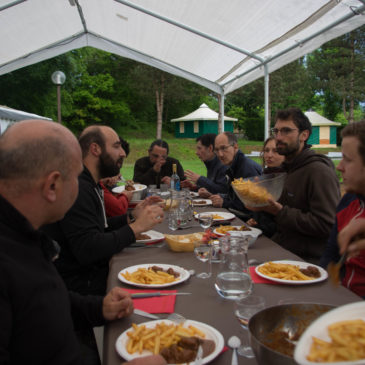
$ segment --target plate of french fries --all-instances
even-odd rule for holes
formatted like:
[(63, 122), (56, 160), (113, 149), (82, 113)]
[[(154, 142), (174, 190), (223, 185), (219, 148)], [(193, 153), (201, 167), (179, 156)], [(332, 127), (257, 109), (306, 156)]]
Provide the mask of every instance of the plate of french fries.
[[(216, 212), (212, 211), (214, 212), (203, 212), (205, 216), (206, 215), (212, 215), (213, 217), (213, 221), (216, 222), (222, 221), (233, 220), (235, 217), (235, 215), (229, 212), (219, 211), (220, 212)], [(194, 213), (194, 217), (197, 219), (199, 218), (197, 217), (199, 213)]]
[[(323, 281), (327, 279), (328, 275), (327, 271), (320, 267), (309, 263), (299, 261), (285, 260), (279, 261), (272, 261), (266, 262), (256, 267), (255, 270), (258, 275), (266, 279), (285, 284), (299, 285), (303, 285), (315, 283)], [(309, 267), (313, 268), (317, 275), (313, 276), (313, 274), (305, 274), (300, 270), (307, 270)]]
[[(182, 337), (189, 337), (193, 336), (208, 340), (212, 340), (215, 345), (214, 351), (202, 359), (202, 364), (208, 363), (220, 354), (224, 347), (224, 339), (221, 333), (211, 326), (201, 322), (191, 320), (187, 320), (183, 323), (177, 324), (169, 320), (154, 320), (137, 325), (132, 323), (132, 327), (122, 333), (118, 338), (116, 342), (116, 349), (119, 355), (129, 362), (135, 358), (159, 353), (163, 347), (167, 347), (178, 341)], [(195, 365), (195, 361), (188, 363), (191, 365)]]
[[(181, 283), (185, 281), (190, 277), (190, 273), (183, 268), (175, 265), (151, 263), (152, 264), (143, 264), (131, 266), (126, 268), (122, 270), (118, 273), (118, 279), (124, 283), (134, 286), (138, 287), (147, 288), (159, 288), (173, 286)], [(160, 267), (163, 271), (155, 271), (151, 269), (155, 266)], [(176, 275), (169, 274), (167, 271), (171, 268)]]
[(230, 232), (234, 231), (235, 232), (244, 232), (248, 234), (251, 234), (255, 236), (258, 236), (262, 234), (262, 230), (261, 230), (257, 228), (251, 227), (246, 224), (242, 224), (244, 225), (238, 226), (222, 225), (214, 229), (213, 233), (214, 233), (220, 236), (223, 236)]
[(352, 365), (365, 364), (365, 302), (361, 301), (341, 306), (334, 309), (324, 314), (317, 319), (304, 331), (297, 344), (294, 354), (294, 358), (297, 363), (303, 365), (325, 364), (342, 365)]

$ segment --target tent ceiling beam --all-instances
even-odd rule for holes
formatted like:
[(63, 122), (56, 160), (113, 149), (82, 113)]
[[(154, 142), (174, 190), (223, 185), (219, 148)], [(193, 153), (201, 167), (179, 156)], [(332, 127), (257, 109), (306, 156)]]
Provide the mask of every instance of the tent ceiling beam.
[(249, 51), (235, 46), (210, 35), (202, 32), (196, 29), (194, 29), (188, 26), (176, 21), (163, 16), (154, 12), (152, 12), (146, 9), (136, 5), (126, 0), (113, 0), (122, 4), (135, 9), (149, 15), (161, 20), (169, 23), (185, 30), (200, 36), (211, 41), (224, 46), (233, 50), (251, 57), (263, 63), (265, 59)]
[(88, 33), (88, 30), (86, 24), (85, 18), (81, 7), (78, 0), (74, 0), (75, 5), (76, 4), (79, 14), (84, 30), (85, 33)]
[[(265, 65), (296, 48), (304, 46), (303, 44), (313, 39), (319, 35), (329, 30), (347, 20), (355, 16), (365, 16), (362, 14), (365, 10), (365, 5), (355, 8), (351, 8), (351, 12), (332, 23), (323, 28), (309, 36), (299, 41), (295, 44), (270, 57), (263, 61), (264, 66)], [(232, 79), (222, 84), (223, 89), (227, 85), (240, 78), (250, 73), (258, 68), (262, 67), (262, 64), (258, 64), (249, 69), (242, 73), (236, 76)], [(358, 0), (360, 1), (365, 4), (365, 0)]]
[(11, 7), (19, 4), (26, 1), (27, 0), (15, 0), (17, 1), (13, 1), (5, 5), (1, 6), (0, 7), (0, 11), (2, 11)]

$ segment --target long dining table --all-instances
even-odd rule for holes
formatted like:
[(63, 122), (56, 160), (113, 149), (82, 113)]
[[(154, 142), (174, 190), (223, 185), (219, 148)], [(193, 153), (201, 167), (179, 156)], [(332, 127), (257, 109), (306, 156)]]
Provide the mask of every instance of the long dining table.
[[(219, 296), (214, 286), (219, 264), (212, 263), (212, 276), (207, 279), (201, 279), (193, 275), (186, 281), (172, 287), (178, 291), (193, 293), (191, 295), (176, 296), (175, 311), (189, 319), (205, 323), (220, 331), (224, 338), (225, 344), (233, 334), (241, 338), (246, 335), (234, 315), (234, 301), (225, 299)], [(335, 287), (329, 280), (306, 285), (254, 284), (253, 293), (265, 297), (266, 306), (276, 305), (283, 301), (287, 301), (330, 304), (338, 306), (362, 300), (362, 299), (342, 286)], [(193, 252), (172, 252), (166, 243), (162, 245), (153, 245), (135, 248), (131, 247), (123, 250), (111, 259), (107, 286), (109, 290), (116, 286), (127, 288), (133, 288), (117, 280), (119, 271), (130, 266), (141, 264), (168, 264), (177, 265), (188, 270), (194, 269), (197, 273), (200, 269), (201, 262), (196, 259)], [(133, 313), (131, 316), (106, 324), (104, 331), (103, 365), (120, 365), (124, 360), (117, 353), (115, 347), (118, 336), (134, 323), (139, 324), (150, 320)], [(301, 258), (286, 250), (262, 234), (248, 250), (248, 259), (255, 259), (259, 262), (278, 260), (290, 260), (303, 261)], [(186, 234), (203, 231), (196, 221), (191, 222), (193, 227), (173, 232), (168, 228), (167, 219), (153, 229), (166, 234)], [(232, 350), (223, 352), (210, 363), (215, 365), (229, 364), (232, 356)], [(248, 359), (239, 355), (238, 360), (239, 364), (257, 364), (255, 358)], [(194, 209), (198, 212), (207, 211), (227, 211), (224, 209), (203, 207)], [(230, 224), (234, 225), (241, 225), (242, 221), (236, 217)], [(161, 314), (162, 319), (168, 316)]]

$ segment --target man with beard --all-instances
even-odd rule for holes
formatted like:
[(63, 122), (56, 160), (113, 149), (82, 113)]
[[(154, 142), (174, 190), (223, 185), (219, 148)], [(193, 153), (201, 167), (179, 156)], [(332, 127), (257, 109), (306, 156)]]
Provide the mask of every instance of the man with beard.
[(109, 268), (108, 263), (111, 257), (135, 241), (135, 237), (139, 234), (150, 229), (163, 220), (163, 212), (162, 208), (154, 204), (159, 197), (151, 197), (139, 204), (129, 216), (125, 215), (107, 218), (105, 214), (104, 203), (102, 191), (98, 182), (103, 178), (117, 175), (122, 165), (125, 154), (118, 136), (114, 130), (106, 126), (90, 126), (83, 131), (79, 139), (83, 157), (84, 169), (79, 178), (79, 194), (75, 203), (62, 220), (47, 226), (42, 229), (61, 246), (60, 258), (56, 261), (56, 266), (64, 280), (68, 289), (84, 294), (104, 295), (106, 288), (106, 282)]
[(298, 107), (277, 111), (275, 118), (275, 127), (271, 130), (276, 140), (277, 153), (285, 156), (283, 167), (287, 174), (282, 194), (278, 202), (270, 201), (270, 205), (263, 208), (250, 208), (255, 211), (262, 210), (274, 215), (277, 226), (277, 231), (271, 238), (283, 247), (296, 254), (306, 261), (311, 263), (318, 264), (321, 256), (324, 251), (331, 229), (335, 221), (335, 214), (336, 206), (340, 198), (339, 184), (332, 161), (323, 155), (311, 150), (307, 142), (312, 130), (310, 122), (303, 112)]

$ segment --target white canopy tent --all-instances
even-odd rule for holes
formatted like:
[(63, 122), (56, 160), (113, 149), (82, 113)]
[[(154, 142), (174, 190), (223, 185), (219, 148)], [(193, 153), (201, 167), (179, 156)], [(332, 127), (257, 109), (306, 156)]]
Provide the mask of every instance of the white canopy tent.
[[(0, 75), (81, 47), (90, 46), (133, 59), (195, 82), (221, 95), (221, 115), (224, 115), (224, 95), (265, 75), (266, 122), (268, 118), (268, 89), (269, 73), (317, 48), (323, 43), (365, 24), (365, 0), (174, 0), (0, 0)], [(266, 136), (269, 128), (265, 122)]]

